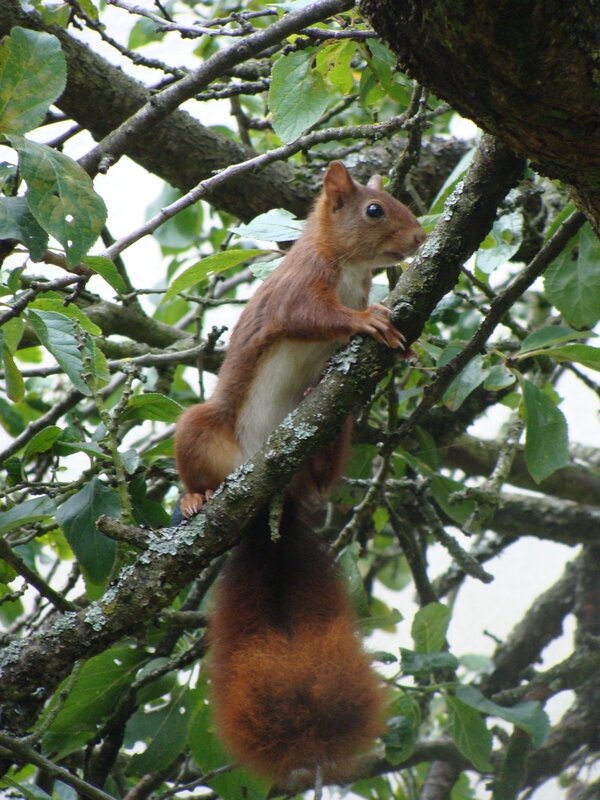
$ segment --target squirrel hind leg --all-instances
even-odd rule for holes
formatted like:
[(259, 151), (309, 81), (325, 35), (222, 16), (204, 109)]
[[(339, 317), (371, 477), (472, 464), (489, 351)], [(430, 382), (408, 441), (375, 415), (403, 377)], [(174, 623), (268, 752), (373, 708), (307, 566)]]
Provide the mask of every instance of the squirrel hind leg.
[(186, 517), (192, 516), (200, 511), (205, 502), (224, 480), (242, 461), (241, 451), (231, 425), (224, 416), (220, 408), (209, 402), (192, 406), (185, 411), (178, 420), (175, 437), (175, 448), (177, 468), (185, 488), (185, 493), (180, 503), (180, 509)]

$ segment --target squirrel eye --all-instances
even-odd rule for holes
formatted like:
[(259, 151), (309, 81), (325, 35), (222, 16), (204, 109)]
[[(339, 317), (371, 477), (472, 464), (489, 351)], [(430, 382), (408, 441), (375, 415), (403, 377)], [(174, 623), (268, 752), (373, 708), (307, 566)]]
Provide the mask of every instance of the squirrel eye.
[(383, 207), (378, 203), (372, 203), (367, 206), (366, 211), (367, 215), (372, 218), (381, 218), (385, 214)]

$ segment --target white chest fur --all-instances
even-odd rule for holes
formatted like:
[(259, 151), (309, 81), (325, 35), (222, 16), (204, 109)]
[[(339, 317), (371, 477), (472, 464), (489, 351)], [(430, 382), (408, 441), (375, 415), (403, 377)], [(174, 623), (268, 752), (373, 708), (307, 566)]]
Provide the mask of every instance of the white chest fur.
[(337, 286), (337, 293), (341, 303), (346, 306), (357, 310), (365, 308), (367, 304), (371, 270), (369, 266), (365, 266), (364, 263), (357, 263), (347, 262), (341, 270), (340, 277)]
[[(338, 346), (336, 342), (327, 341), (315, 342), (302, 342), (283, 339), (275, 346), (259, 367), (246, 401), (238, 418), (236, 433), (241, 446), (243, 460), (252, 456), (264, 443), (267, 437), (300, 402), (309, 387), (314, 386), (328, 359)], [(370, 269), (362, 265), (349, 263), (342, 268), (337, 288), (337, 294), (342, 304), (353, 309), (361, 309), (366, 306)]]
[(238, 419), (237, 434), (242, 449), (243, 460), (252, 456), (262, 445), (268, 436), (301, 401), (307, 388), (315, 384), (329, 357), (338, 345), (334, 342), (315, 342), (311, 343), (283, 340), (273, 348), (271, 352), (260, 365), (246, 401)]

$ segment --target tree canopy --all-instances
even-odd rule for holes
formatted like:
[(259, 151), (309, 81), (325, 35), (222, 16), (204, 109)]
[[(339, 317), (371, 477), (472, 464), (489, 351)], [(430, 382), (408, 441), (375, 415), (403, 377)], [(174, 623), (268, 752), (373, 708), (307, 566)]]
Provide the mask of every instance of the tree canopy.
[[(596, 423), (600, 356), (594, 332), (600, 317), (600, 281), (596, 14), (590, 3), (492, 4), (473, 10), (460, 3), (324, 0), (272, 3), (100, 0), (3, 0), (0, 11), (0, 519), (0, 788), (10, 796), (32, 798), (255, 798), (284, 793), (232, 764), (214, 734), (210, 713), (205, 631), (211, 589), (226, 552), (242, 537), (248, 520), (284, 488), (306, 457), (332, 441), (349, 412), (356, 417), (353, 452), (344, 480), (327, 504), (321, 534), (337, 554), (390, 697), (389, 728), (349, 790), (366, 798), (524, 798), (567, 787), (580, 799), (597, 797), (600, 543), (600, 445), (569, 437), (567, 405)], [(227, 332), (246, 299), (296, 238), (330, 160), (342, 159), (359, 181), (382, 173), (387, 189), (416, 212), (430, 236), (410, 264), (383, 271), (374, 281), (374, 300), (388, 303), (412, 350), (405, 359), (361, 336), (335, 355), (320, 382), (253, 460), (229, 478), (201, 515), (182, 527), (169, 526), (180, 489), (173, 459), (173, 424), (184, 407), (208, 395), (226, 349)], [(534, 537), (565, 563), (559, 580), (543, 580), (544, 563), (530, 565), (534, 601), (523, 600), (501, 636), (490, 630), (493, 647), (475, 654), (462, 650), (461, 633), (482, 617), (456, 600), (477, 582), (488, 605), (505, 605), (510, 588), (493, 582), (505, 556), (519, 552)], [(124, 196), (132, 216), (117, 219), (115, 209)], [(139, 176), (152, 175), (157, 195), (149, 196)], [(137, 248), (152, 238), (152, 264)], [(481, 127), (466, 130), (459, 113)]]

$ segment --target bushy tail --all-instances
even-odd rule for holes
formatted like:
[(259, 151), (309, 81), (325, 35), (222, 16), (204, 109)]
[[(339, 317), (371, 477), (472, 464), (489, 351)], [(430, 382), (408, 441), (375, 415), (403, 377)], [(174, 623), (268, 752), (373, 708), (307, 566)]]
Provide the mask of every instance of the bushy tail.
[(357, 638), (355, 614), (345, 586), (317, 539), (303, 528), (290, 506), (286, 508), (282, 522), (283, 536), (275, 543), (270, 540), (265, 519), (257, 523), (257, 528), (234, 553), (220, 581), (210, 626), (212, 687), (218, 731), (234, 759), (282, 785), (292, 783), (298, 771), (308, 771), (312, 779), (319, 765), (326, 780), (341, 780), (352, 776), (360, 758), (369, 750), (376, 735), (382, 733), (385, 692)]

